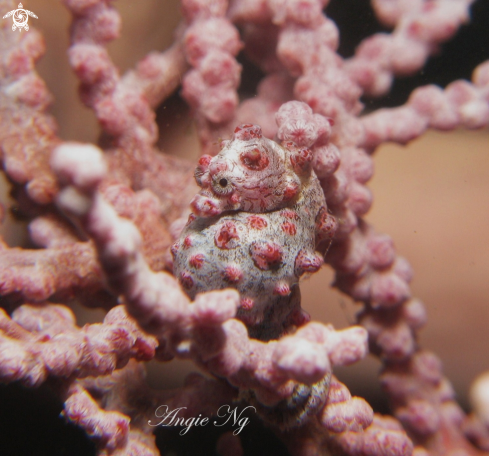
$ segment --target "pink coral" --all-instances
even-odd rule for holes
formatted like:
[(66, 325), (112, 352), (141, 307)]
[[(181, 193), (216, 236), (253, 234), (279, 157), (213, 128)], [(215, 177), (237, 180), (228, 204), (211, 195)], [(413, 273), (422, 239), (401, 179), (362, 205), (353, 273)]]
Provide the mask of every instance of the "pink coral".
[[(391, 237), (377, 232), (363, 217), (372, 205), (372, 194), (366, 185), (373, 173), (372, 152), (385, 141), (407, 143), (428, 129), (481, 128), (489, 125), (489, 63), (477, 66), (472, 81), (456, 81), (444, 88), (428, 86), (415, 89), (405, 105), (362, 114), (361, 96), (387, 93), (395, 76), (417, 72), (442, 42), (450, 38), (468, 18), (469, 0), (373, 1), (374, 13), (394, 32), (376, 34), (361, 43), (352, 57), (344, 60), (337, 53), (339, 30), (323, 11), (328, 0), (182, 0), (183, 21), (169, 50), (149, 54), (122, 76), (106, 48), (120, 33), (121, 17), (108, 0), (64, 0), (73, 19), (68, 60), (80, 83), (80, 99), (94, 112), (102, 130), (99, 145), (62, 141), (56, 134), (56, 121), (46, 112), (52, 97), (34, 67), (45, 48), (37, 30), (14, 34), (5, 20), (0, 28), (0, 147), (3, 169), (13, 187), (18, 212), (28, 219), (33, 249), (0, 246), (0, 381), (48, 388), (63, 404), (63, 417), (83, 430), (103, 455), (157, 455), (159, 451), (153, 433), (159, 405), (181, 410), (184, 427), (198, 416), (214, 417), (222, 404), (249, 407), (297, 456), (330, 453), (356, 455), (475, 454), (488, 448), (485, 386), (476, 395), (475, 415), (465, 417), (435, 355), (418, 347), (417, 332), (426, 322), (426, 310), (410, 291), (411, 266), (397, 255)], [(300, 301), (299, 278), (320, 268), (324, 261), (336, 270), (335, 286), (363, 304), (356, 326), (341, 330), (311, 320)], [(160, 131), (154, 110), (182, 83), (182, 94), (192, 109), (204, 153), (196, 164), (160, 152), (155, 145)], [(367, 356), (367, 347), (384, 362), (380, 380), (396, 417), (380, 416), (331, 374), (334, 367), (351, 364)], [(182, 387), (172, 391), (154, 391), (145, 383), (143, 362), (153, 359), (167, 364), (174, 358), (190, 360), (209, 376), (189, 375)], [(235, 58), (241, 49), (264, 73), (255, 97), (239, 101), (241, 65)], [(77, 327), (70, 306), (74, 297), (83, 304), (107, 311), (103, 322)], [(247, 446), (226, 429), (216, 442), (218, 454), (243, 454)], [(16, 9), (12, 0), (0, 0), (1, 10)]]

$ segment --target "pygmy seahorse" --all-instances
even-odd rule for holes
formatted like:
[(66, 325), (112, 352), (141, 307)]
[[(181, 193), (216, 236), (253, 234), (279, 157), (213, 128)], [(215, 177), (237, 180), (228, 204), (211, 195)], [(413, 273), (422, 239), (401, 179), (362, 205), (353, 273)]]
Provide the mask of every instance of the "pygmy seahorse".
[(236, 127), (232, 140), (222, 141), (220, 153), (214, 157), (207, 155), (202, 156), (195, 172), (195, 178), (201, 189), (191, 202), (192, 213), (179, 239), (172, 247), (175, 275), (191, 299), (199, 292), (233, 287), (241, 293), (241, 304), (236, 316), (246, 324), (251, 337), (266, 340), (274, 339), (307, 321), (309, 315), (300, 308), (299, 279), (306, 274), (316, 272), (323, 263), (323, 256), (315, 250), (319, 242), (332, 239), (336, 226), (335, 218), (328, 213), (324, 193), (312, 168), (313, 154), (308, 147), (299, 147), (289, 140), (280, 144), (263, 137), (260, 126), (247, 124)]

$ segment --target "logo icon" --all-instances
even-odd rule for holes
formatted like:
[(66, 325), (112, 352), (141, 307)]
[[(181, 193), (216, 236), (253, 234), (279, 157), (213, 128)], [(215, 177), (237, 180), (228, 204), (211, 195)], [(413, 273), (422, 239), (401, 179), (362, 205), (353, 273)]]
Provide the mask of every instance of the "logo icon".
[(4, 19), (12, 16), (13, 20), (12, 30), (14, 31), (18, 28), (20, 33), (23, 27), (27, 31), (29, 30), (28, 21), (28, 16), (31, 16), (37, 19), (38, 17), (32, 12), (28, 10), (23, 9), (23, 4), (19, 2), (18, 9), (9, 12), (2, 17)]

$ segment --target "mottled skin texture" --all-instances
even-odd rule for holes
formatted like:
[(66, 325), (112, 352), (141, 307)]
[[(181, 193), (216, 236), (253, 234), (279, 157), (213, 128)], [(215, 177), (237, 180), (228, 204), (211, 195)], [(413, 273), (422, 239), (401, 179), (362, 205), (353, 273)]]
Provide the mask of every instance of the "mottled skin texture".
[[(315, 272), (323, 265), (323, 256), (314, 250), (319, 243), (332, 238), (336, 227), (335, 219), (328, 214), (325, 198), (318, 179), (312, 169), (313, 153), (307, 147), (299, 147), (291, 141), (284, 141), (281, 145), (263, 137), (259, 126), (246, 124), (236, 127), (232, 141), (222, 141), (222, 149), (216, 157), (202, 156), (195, 172), (196, 181), (203, 188), (191, 202), (193, 212), (179, 239), (172, 247), (175, 275), (192, 300), (200, 292), (231, 287), (240, 291), (241, 303), (236, 316), (246, 324), (251, 337), (263, 340), (275, 339), (308, 321), (310, 316), (301, 309), (299, 279), (306, 274)], [(271, 408), (260, 404), (251, 390), (241, 391), (242, 397), (256, 406), (262, 418), (282, 428), (295, 427), (324, 405), (329, 388), (330, 374), (311, 386), (299, 385), (290, 398)]]
[(306, 274), (316, 272), (323, 263), (322, 255), (315, 251), (317, 243), (324, 239), (331, 239), (335, 228), (335, 220), (328, 214), (323, 191), (311, 166), (313, 156), (310, 150), (288, 141), (281, 145), (262, 137), (261, 129), (254, 125), (243, 125), (236, 128), (233, 139), (222, 143), (222, 149), (216, 157), (202, 156), (195, 173), (197, 183), (203, 188), (191, 203), (193, 212), (179, 239), (172, 247), (175, 275), (192, 299), (200, 292), (231, 287), (236, 288), (241, 294), (241, 304), (237, 315), (247, 326), (251, 336), (264, 340), (276, 339), (290, 328), (304, 323), (308, 317), (300, 308), (299, 279)]

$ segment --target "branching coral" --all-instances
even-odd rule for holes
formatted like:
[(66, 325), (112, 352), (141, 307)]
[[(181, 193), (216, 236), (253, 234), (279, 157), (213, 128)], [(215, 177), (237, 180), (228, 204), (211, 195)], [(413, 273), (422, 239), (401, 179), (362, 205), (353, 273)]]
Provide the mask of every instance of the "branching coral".
[[(64, 0), (73, 18), (68, 60), (80, 83), (80, 99), (94, 111), (102, 131), (98, 146), (63, 141), (56, 136), (56, 122), (47, 112), (51, 97), (34, 64), (45, 51), (39, 32), (13, 33), (6, 21), (0, 30), (0, 147), (4, 170), (13, 188), (18, 211), (28, 218), (31, 241), (38, 249), (0, 247), (0, 380), (34, 387), (47, 382), (64, 403), (63, 417), (82, 428), (104, 455), (158, 455), (152, 423), (159, 406), (182, 410), (182, 426), (192, 427), (196, 415), (211, 418), (222, 405), (255, 409), (260, 420), (297, 455), (336, 454), (363, 455), (480, 454), (488, 449), (487, 384), (481, 379), (474, 389), (475, 414), (466, 419), (436, 356), (418, 347), (417, 332), (427, 320), (423, 304), (410, 295), (411, 268), (406, 259), (397, 256), (391, 237), (376, 232), (362, 217), (369, 211), (373, 197), (366, 185), (373, 173), (372, 152), (384, 141), (407, 143), (429, 128), (447, 130), (458, 127), (479, 128), (489, 125), (489, 62), (477, 66), (471, 83), (459, 80), (442, 89), (433, 85), (416, 89), (404, 106), (364, 113), (361, 95), (378, 96), (388, 92), (394, 77), (419, 71), (438, 44), (450, 38), (468, 18), (469, 0), (372, 1), (378, 19), (394, 30), (364, 39), (353, 58), (342, 60), (336, 52), (339, 36), (335, 23), (325, 15), (326, 0), (182, 0), (183, 21), (169, 50), (151, 53), (122, 76), (107, 51), (107, 44), (119, 35), (120, 16), (108, 0)], [(324, 262), (335, 268), (335, 286), (363, 305), (356, 326), (340, 331), (310, 320), (300, 303), (299, 278), (318, 270)], [(192, 108), (204, 154), (196, 164), (162, 153), (155, 147), (159, 132), (154, 109), (177, 89), (181, 80), (182, 94)], [(380, 416), (332, 375), (332, 367), (351, 364), (366, 356), (367, 347), (384, 362), (380, 381), (390, 400), (395, 417)], [(170, 366), (173, 358), (192, 360), (209, 378), (191, 374), (182, 388), (170, 392), (154, 391), (145, 384), (143, 361), (155, 359)], [(265, 74), (253, 99), (238, 100), (241, 67), (235, 59), (241, 49)], [(68, 307), (75, 296), (83, 304), (107, 310), (103, 323), (78, 328)], [(243, 452), (238, 436), (223, 432), (216, 445), (220, 455)], [(12, 1), (0, 0), (1, 11), (16, 8)]]

